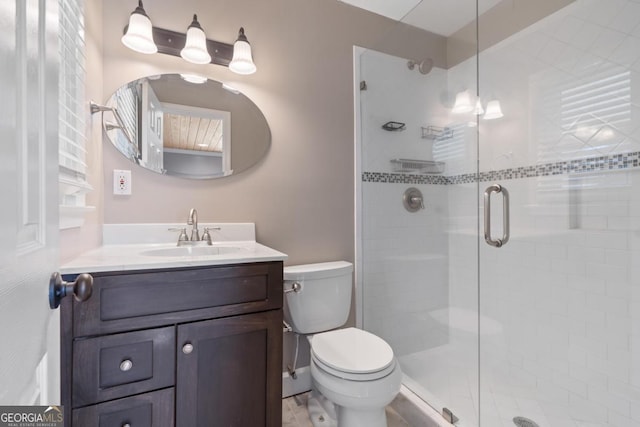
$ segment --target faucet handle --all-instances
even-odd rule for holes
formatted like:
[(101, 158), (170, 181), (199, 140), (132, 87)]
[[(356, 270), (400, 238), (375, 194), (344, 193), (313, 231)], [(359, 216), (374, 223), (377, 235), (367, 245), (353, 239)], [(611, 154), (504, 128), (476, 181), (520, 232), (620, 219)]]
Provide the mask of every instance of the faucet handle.
[(212, 241), (211, 236), (209, 232), (209, 228), (205, 226), (204, 231), (202, 237), (202, 241), (206, 241), (207, 245), (212, 245)]
[(178, 239), (178, 244), (179, 246), (181, 242), (189, 241), (189, 238), (186, 231), (186, 227), (180, 227), (176, 228), (170, 228), (167, 230), (172, 231), (179, 231), (180, 233)]

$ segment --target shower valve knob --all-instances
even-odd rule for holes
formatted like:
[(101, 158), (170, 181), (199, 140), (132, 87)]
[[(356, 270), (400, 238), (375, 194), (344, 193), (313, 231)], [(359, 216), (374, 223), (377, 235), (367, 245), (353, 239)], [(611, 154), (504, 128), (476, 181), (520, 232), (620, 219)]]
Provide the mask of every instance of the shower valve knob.
[(406, 190), (403, 195), (403, 204), (405, 208), (408, 212), (414, 213), (422, 209), (425, 209), (424, 200), (423, 196), (420, 190), (414, 187), (411, 187)]

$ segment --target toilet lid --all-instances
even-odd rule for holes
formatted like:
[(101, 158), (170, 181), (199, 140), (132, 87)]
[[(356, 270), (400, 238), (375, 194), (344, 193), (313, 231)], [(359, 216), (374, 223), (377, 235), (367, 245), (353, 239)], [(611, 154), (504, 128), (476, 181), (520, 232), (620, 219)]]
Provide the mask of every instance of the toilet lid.
[(390, 366), (394, 359), (393, 350), (384, 340), (371, 333), (355, 328), (345, 328), (326, 332), (314, 335), (312, 342), (312, 350), (314, 357), (325, 365), (342, 372), (362, 374), (377, 372)]

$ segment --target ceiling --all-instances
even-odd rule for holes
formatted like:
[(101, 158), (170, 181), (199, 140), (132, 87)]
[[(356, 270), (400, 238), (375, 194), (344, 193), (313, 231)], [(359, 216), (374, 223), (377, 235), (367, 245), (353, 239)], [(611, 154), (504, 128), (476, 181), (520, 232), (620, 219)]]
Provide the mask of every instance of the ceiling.
[[(338, 0), (351, 5), (388, 17), (428, 31), (448, 37), (475, 19), (476, 5), (476, 0)], [(479, 13), (482, 14), (503, 0), (479, 0)]]
[(186, 115), (174, 114), (165, 112), (163, 120), (163, 146), (165, 148), (200, 151), (217, 152), (222, 152), (222, 120), (216, 119), (200, 118)]

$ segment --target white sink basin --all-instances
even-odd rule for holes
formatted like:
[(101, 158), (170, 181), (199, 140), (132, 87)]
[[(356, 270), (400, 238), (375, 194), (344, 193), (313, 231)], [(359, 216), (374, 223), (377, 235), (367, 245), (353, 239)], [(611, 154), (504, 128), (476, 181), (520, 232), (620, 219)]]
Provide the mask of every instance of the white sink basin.
[(228, 246), (180, 246), (182, 247), (161, 248), (148, 250), (141, 252), (141, 255), (151, 256), (168, 257), (197, 256), (208, 256), (223, 255), (238, 252), (244, 249), (240, 247)]

